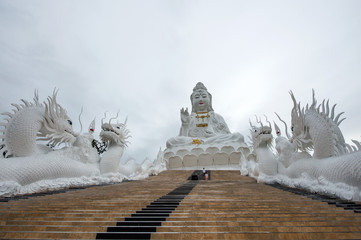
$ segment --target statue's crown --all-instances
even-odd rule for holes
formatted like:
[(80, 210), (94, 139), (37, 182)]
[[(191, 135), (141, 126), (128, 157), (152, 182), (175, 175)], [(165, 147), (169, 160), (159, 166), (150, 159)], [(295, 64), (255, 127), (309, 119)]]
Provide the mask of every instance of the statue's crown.
[(198, 82), (194, 88), (193, 87), (193, 91), (195, 91), (201, 89), (208, 91), (207, 90), (207, 89), (202, 82)]

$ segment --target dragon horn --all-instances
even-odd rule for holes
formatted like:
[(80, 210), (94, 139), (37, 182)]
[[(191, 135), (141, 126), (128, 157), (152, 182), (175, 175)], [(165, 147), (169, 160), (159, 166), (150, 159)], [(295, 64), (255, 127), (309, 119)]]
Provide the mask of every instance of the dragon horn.
[(317, 101), (315, 97), (315, 92), (313, 88), (312, 91), (312, 97), (313, 101), (311, 106), (309, 107), (315, 109), (316, 105), (317, 105)]
[(329, 106), (329, 100), (328, 98), (326, 105), (326, 111), (325, 115), (328, 116), (329, 116), (330, 111)]
[(266, 121), (269, 125), (270, 129), (271, 128), (271, 124), (268, 120), (267, 116), (265, 115), (264, 115), (266, 119)]
[(111, 120), (118, 118), (118, 117), (120, 110), (118, 110), (116, 117), (110, 118), (109, 122), (109, 126), (111, 124)]
[(48, 99), (49, 97), (52, 101), (52, 106), (53, 104), (56, 110), (56, 114), (59, 115), (59, 110), (60, 112), (59, 105), (57, 103), (57, 99), (56, 99), (58, 91), (60, 90), (55, 88), (57, 87), (55, 87), (53, 91), (53, 95), (51, 98), (49, 95)]
[(31, 104), (27, 101), (23, 99), (20, 100), (26, 105), (23, 106), (29, 107)]
[(357, 147), (359, 152), (361, 150), (361, 146), (360, 142), (359, 142), (356, 140), (351, 140)]
[(81, 111), (78, 118), (79, 120), (80, 125), (81, 129), (80, 130), (80, 134), (82, 131), (82, 126), (81, 119), (81, 115), (83, 112), (83, 105), (81, 108)]
[(335, 108), (337, 104), (334, 104), (331, 110), (331, 117), (329, 118), (334, 119)]
[(299, 114), (298, 115), (299, 121), (301, 121), (302, 127), (304, 125), (304, 121), (303, 120), (304, 116), (303, 112), (305, 111), (301, 110), (300, 103), (298, 105), (298, 110)]
[(336, 117), (334, 121), (337, 125), (338, 121), (338, 120), (343, 113), (344, 115), (344, 112), (340, 112), (342, 113), (339, 113)]
[(296, 111), (297, 107), (297, 102), (293, 93), (291, 89), (289, 92), (289, 93), (291, 97), (294, 104), (294, 108)]
[(101, 119), (101, 125), (103, 125), (103, 121), (106, 117), (107, 110), (106, 112), (105, 110), (104, 116), (105, 117)]
[(257, 115), (255, 115), (257, 123), (259, 123), (261, 126), (262, 128), (263, 126), (262, 122), (258, 119)]
[(55, 87), (53, 91), (53, 97), (55, 100), (58, 93), (58, 92), (60, 90)]
[(48, 104), (48, 114), (51, 120), (57, 119), (55, 117), (55, 115), (53, 105), (52, 99), (49, 97), (47, 98)]
[(34, 91), (34, 98), (33, 99), (35, 103), (35, 105), (38, 105), (36, 106), (41, 105), (39, 103), (39, 98), (38, 91), (36, 88)]
[(338, 126), (347, 118), (345, 118), (341, 119), (338, 123), (337, 121), (337, 126)]
[(252, 125), (252, 124), (250, 119), (249, 118), (249, 122), (252, 129), (255, 127)]
[(290, 139), (291, 138), (289, 134), (287, 129), (288, 127), (285, 121), (281, 119), (279, 115), (275, 112), (275, 113), (281, 122), (283, 122), (285, 126), (285, 130), (287, 138)]
[(349, 144), (345, 144), (346, 146), (347, 151), (350, 153), (354, 152), (353, 151), (352, 148)]

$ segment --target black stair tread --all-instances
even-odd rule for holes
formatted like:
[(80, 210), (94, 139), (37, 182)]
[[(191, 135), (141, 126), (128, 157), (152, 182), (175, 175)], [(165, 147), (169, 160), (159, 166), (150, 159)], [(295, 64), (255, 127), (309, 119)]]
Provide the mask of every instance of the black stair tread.
[(334, 205), (337, 207), (341, 207), (345, 209), (346, 210), (354, 210), (355, 213), (361, 213), (361, 204), (353, 202), (354, 201), (343, 200), (334, 196), (321, 195), (321, 194), (307, 192), (307, 190), (291, 188), (277, 183), (273, 183), (271, 184), (267, 184), (267, 185), (286, 191), (311, 198), (314, 200), (320, 201), (322, 202), (326, 202), (330, 205)]
[(147, 206), (146, 208), (142, 208), (142, 210), (175, 210), (176, 207), (168, 207), (170, 206), (163, 207), (154, 205), (152, 206)]
[(178, 207), (178, 205), (150, 205), (152, 206), (147, 206), (148, 209), (153, 207), (158, 208), (174, 208), (174, 209)]
[(131, 217), (169, 217), (170, 214), (168, 213), (134, 213), (136, 214), (131, 214)]
[(127, 217), (126, 216), (125, 221), (143, 221), (141, 222), (148, 221), (152, 221), (161, 222), (166, 220), (166, 217), (144, 217), (138, 216), (140, 217)]
[(185, 195), (166, 195), (159, 198), (160, 199), (184, 199)]
[(154, 226), (116, 226), (114, 227), (108, 227), (107, 232), (136, 232), (134, 233), (141, 232), (156, 232), (156, 227)]
[(153, 201), (153, 203), (168, 203), (166, 204), (170, 203), (174, 203), (178, 204), (182, 201), (176, 200), (155, 200), (157, 201)]
[(172, 211), (168, 210), (160, 210), (158, 209), (154, 210), (150, 210), (146, 209), (144, 210), (136, 211), (136, 213), (172, 213)]
[(347, 210), (352, 209), (361, 209), (361, 205), (350, 205), (343, 208)]
[(180, 204), (178, 203), (172, 202), (168, 203), (164, 202), (152, 202), (151, 205), (159, 205), (170, 206), (174, 205), (172, 206), (177, 206)]
[(156, 232), (156, 228), (161, 225), (172, 212), (178, 207), (180, 202), (187, 196), (198, 183), (198, 181), (192, 181), (194, 182), (189, 182), (180, 187), (177, 188), (165, 195), (154, 201), (144, 208), (131, 215), (131, 217), (125, 217), (123, 222), (117, 222), (116, 226), (107, 227), (107, 233), (98, 233), (95, 239), (150, 239), (151, 235), (151, 232)]
[(96, 239), (150, 239), (151, 235), (151, 233), (122, 233), (111, 232), (107, 233), (98, 233), (96, 237)]
[(119, 222), (118, 221), (117, 226), (161, 226), (162, 222), (160, 220), (159, 222), (155, 221), (127, 221), (125, 222)]

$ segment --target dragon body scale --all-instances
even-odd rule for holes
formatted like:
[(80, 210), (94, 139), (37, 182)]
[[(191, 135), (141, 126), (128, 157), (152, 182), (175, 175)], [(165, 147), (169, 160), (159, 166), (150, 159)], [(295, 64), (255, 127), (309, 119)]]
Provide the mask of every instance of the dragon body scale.
[(29, 102), (22, 99), (22, 104), (12, 104), (15, 108), (12, 113), (7, 111), (2, 115), (6, 115), (5, 122), (0, 123), (0, 125), (4, 128), (0, 130), (2, 134), (0, 136), (1, 141), (0, 144), (2, 147), (0, 151), (1, 156), (8, 157), (23, 157), (46, 152), (51, 151), (51, 148), (38, 144), (37, 140), (48, 141), (49, 146), (55, 146), (64, 143), (70, 143), (74, 142), (78, 134), (73, 131), (72, 126), (72, 122), (68, 116), (66, 110), (58, 104), (56, 99), (57, 91), (54, 91), (52, 96), (47, 98), (47, 102), (41, 103), (40, 104), (37, 92), (35, 92), (34, 102)]

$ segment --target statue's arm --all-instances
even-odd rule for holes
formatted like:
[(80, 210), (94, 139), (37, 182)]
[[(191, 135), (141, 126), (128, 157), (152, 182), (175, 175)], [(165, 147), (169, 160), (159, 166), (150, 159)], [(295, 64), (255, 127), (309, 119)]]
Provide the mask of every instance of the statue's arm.
[(229, 134), (231, 133), (223, 117), (220, 115), (216, 113), (214, 113), (214, 117), (216, 121), (215, 120), (216, 126), (216, 131), (219, 133), (225, 134)]
[(188, 136), (189, 128), (190, 117), (189, 115), (188, 108), (184, 109), (183, 107), (180, 111), (182, 125), (180, 131), (179, 136)]
[(182, 127), (181, 125), (179, 136), (188, 136), (189, 127), (188, 126), (184, 126), (182, 123)]

